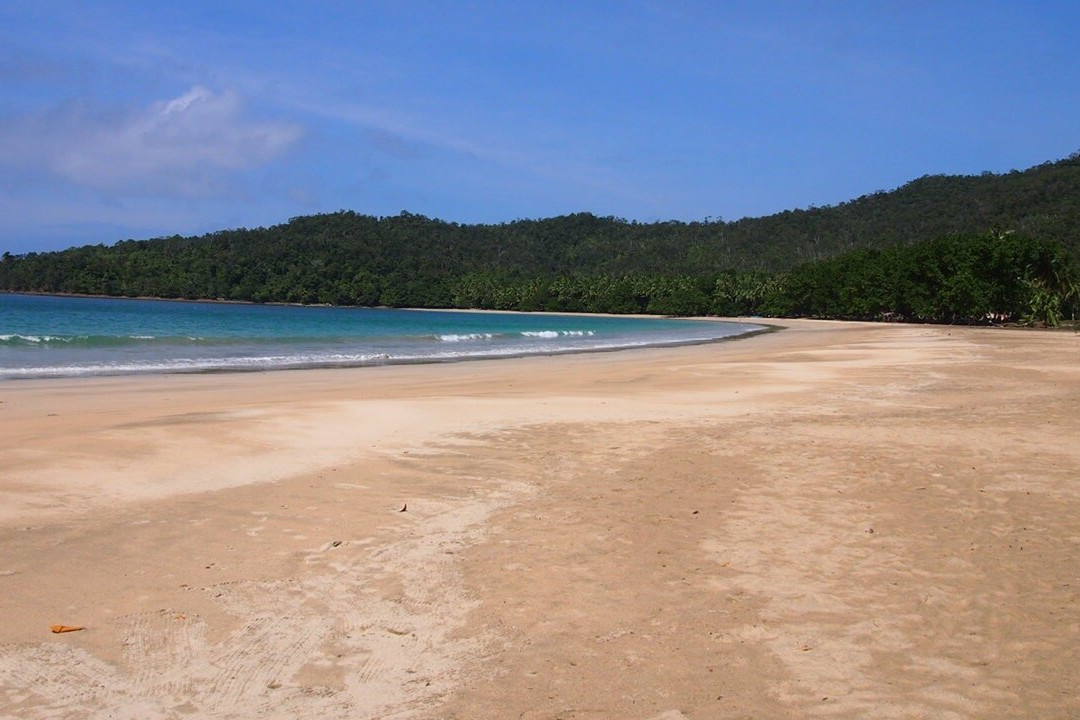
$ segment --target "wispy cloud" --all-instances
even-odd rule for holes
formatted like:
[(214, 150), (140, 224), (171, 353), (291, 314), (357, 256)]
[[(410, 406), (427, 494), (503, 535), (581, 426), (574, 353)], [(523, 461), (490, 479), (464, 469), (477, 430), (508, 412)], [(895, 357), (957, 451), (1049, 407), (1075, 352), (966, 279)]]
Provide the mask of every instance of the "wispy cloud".
[(392, 102), (368, 104), (334, 100), (326, 91), (316, 96), (317, 88), (291, 93), (285, 101), (294, 111), (349, 124), (364, 132), (371, 145), (381, 152), (399, 159), (416, 159), (429, 150), (440, 151), (454, 156), (466, 166), (487, 173), (489, 165), (513, 176), (519, 185), (529, 178), (539, 183), (554, 183), (559, 190), (604, 194), (635, 202), (642, 202), (655, 193), (655, 186), (644, 190), (628, 180), (625, 174), (597, 159), (595, 151), (587, 142), (559, 129), (537, 127), (526, 118), (518, 118), (517, 124), (483, 123), (474, 116), (462, 117), (461, 111), (435, 97), (428, 98), (428, 105), (440, 108), (432, 117), (396, 108)]
[(78, 186), (107, 191), (170, 193), (198, 197), (218, 190), (228, 173), (266, 163), (295, 143), (303, 133), (299, 126), (287, 123), (248, 120), (241, 97), (232, 91), (216, 93), (199, 85), (178, 97), (138, 108), (110, 108), (86, 102), (68, 102), (46, 113), (0, 120), (0, 163), (26, 172), (58, 176)]

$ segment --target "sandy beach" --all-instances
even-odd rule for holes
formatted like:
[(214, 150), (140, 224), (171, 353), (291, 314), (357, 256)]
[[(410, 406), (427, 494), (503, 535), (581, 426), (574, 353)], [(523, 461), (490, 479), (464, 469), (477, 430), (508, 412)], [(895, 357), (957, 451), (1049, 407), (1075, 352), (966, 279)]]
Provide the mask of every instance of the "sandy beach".
[[(878, 718), (1076, 718), (1080, 710), (1080, 336), (1067, 332), (791, 321), (785, 331), (705, 346), (424, 366), (7, 382), (0, 389), (0, 715), (4, 718)], [(54, 635), (57, 623), (85, 629)]]

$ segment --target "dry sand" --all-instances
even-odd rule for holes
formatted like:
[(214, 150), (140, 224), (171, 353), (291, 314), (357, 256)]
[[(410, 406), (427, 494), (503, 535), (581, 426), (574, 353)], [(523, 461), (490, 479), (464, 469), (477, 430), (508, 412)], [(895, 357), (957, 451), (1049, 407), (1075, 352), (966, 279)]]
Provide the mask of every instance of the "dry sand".
[[(3, 383), (0, 391), (0, 717), (9, 718), (865, 718), (1077, 718), (1080, 713), (1080, 338), (1070, 333), (800, 322), (783, 332), (714, 346), (396, 368)], [(85, 625), (84, 631), (53, 635), (52, 624)]]

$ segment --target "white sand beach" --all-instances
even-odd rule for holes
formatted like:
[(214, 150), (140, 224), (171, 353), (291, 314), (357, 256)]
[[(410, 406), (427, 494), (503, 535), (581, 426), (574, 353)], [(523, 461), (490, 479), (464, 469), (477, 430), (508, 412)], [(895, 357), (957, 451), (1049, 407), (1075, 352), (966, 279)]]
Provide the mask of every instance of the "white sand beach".
[[(1080, 714), (1080, 336), (1066, 332), (790, 321), (783, 331), (716, 345), (424, 366), (5, 382), (0, 391), (0, 715), (6, 718), (869, 718), (1063, 718)], [(85, 629), (53, 634), (56, 623)]]

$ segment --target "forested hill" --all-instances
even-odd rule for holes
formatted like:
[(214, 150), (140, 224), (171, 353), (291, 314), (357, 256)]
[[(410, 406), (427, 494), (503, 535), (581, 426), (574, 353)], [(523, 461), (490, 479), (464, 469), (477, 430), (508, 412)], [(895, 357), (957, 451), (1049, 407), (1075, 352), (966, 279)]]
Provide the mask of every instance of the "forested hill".
[[(946, 236), (1010, 233), (1063, 246), (1074, 256), (1080, 255), (1080, 153), (1023, 171), (975, 176), (925, 176), (890, 192), (879, 192), (833, 206), (783, 212), (767, 217), (734, 221), (637, 223), (583, 213), (540, 220), (523, 220), (493, 225), (463, 225), (408, 213), (382, 218), (346, 212), (300, 217), (270, 228), (228, 230), (191, 238), (177, 236), (17, 256), (5, 254), (0, 262), (0, 290), (371, 305), (518, 307), (524, 309), (562, 309), (566, 304), (551, 299), (556, 278), (633, 278), (635, 300), (618, 301), (615, 310), (663, 310), (648, 301), (671, 277), (707, 296), (721, 273), (774, 273), (858, 250), (908, 245)], [(524, 296), (498, 301), (501, 290), (511, 287)], [(584, 299), (575, 309), (595, 309), (599, 304)]]
[(758, 256), (767, 270), (786, 269), (801, 262), (836, 256), (853, 249), (890, 247), (955, 234), (976, 234), (988, 231), (1011, 231), (1023, 235), (1058, 242), (1080, 257), (1080, 151), (1063, 160), (1004, 174), (985, 173), (974, 176), (927, 175), (889, 192), (877, 192), (839, 205), (784, 212), (765, 217), (736, 221), (725, 226), (725, 233), (738, 248), (732, 255), (739, 257), (743, 267), (750, 267)]

